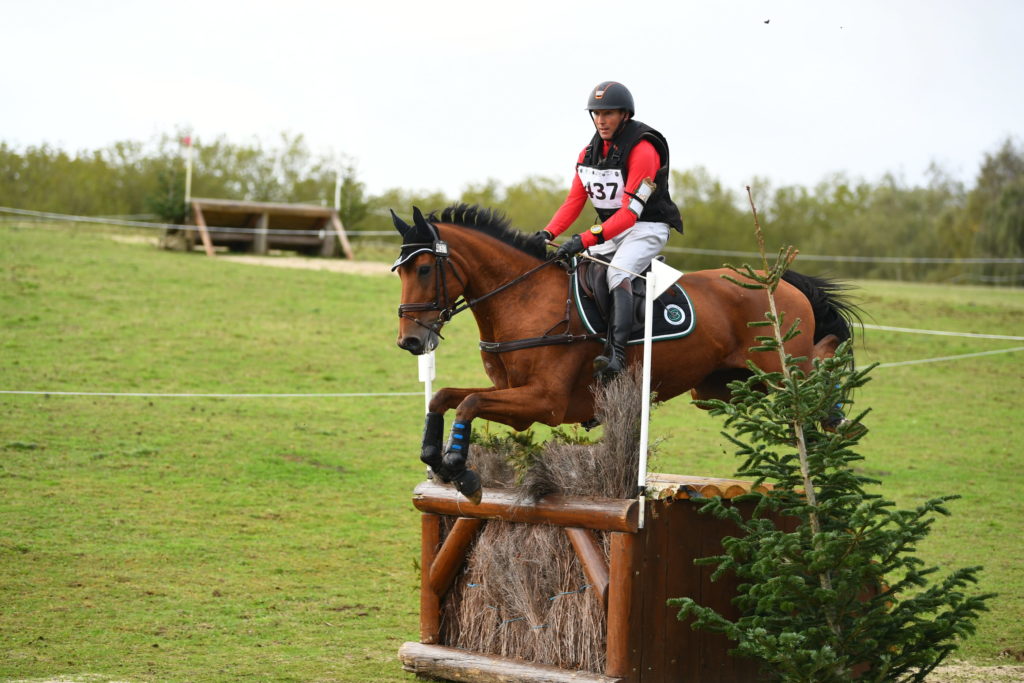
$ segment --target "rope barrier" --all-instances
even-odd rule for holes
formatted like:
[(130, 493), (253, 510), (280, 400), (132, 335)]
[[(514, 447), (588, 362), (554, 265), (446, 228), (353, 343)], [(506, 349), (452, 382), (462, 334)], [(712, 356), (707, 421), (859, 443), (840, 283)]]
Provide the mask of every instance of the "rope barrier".
[[(1020, 264), (1024, 263), (1024, 257), (1000, 258), (925, 257), (845, 256), (819, 255), (799, 253), (799, 260), (842, 262), (883, 263), (920, 263), (943, 264)], [(757, 252), (750, 252), (727, 250), (704, 249), (687, 247), (674, 247), (666, 246), (661, 251), (675, 253), (687, 253), (699, 255), (729, 256), (761, 259), (761, 254)]]
[(0, 395), (32, 395), (98, 397), (172, 398), (211, 398), (236, 399), (291, 398), (344, 398), (367, 397), (420, 396), (422, 392), (391, 392), (323, 393), (254, 393), (250, 394), (240, 393), (168, 393), (142, 392), (96, 392), (0, 390)]
[[(339, 393), (170, 393), (148, 392), (96, 392), (74, 391), (18, 390), (0, 390), (0, 395), (33, 395), (81, 397), (160, 398), (177, 398), (258, 399), (293, 398), (354, 398), (375, 397), (420, 396), (422, 392), (361, 392)], [(970, 333), (864, 324), (865, 328), (885, 331), (986, 339), (1024, 341), (1023, 336)], [(1005, 349), (971, 353), (916, 360), (882, 363), (875, 367), (883, 368), (953, 360), (1020, 351), (1024, 350), (1024, 346)]]
[(1005, 349), (970, 353), (948, 356), (925, 359), (921, 359), (906, 361), (885, 363), (879, 364), (876, 368), (883, 368), (903, 366), (952, 360), (957, 360), (966, 358), (993, 355), (1013, 352), (1024, 351), (1024, 346)]
[[(920, 257), (854, 256), (801, 254), (799, 259), (809, 261), (878, 263), (941, 264), (1024, 264), (1024, 257), (1000, 258)], [(0, 214), (8, 214), (70, 222), (80, 222), (164, 230), (198, 230), (197, 226), (168, 223), (134, 221), (108, 217), (84, 216), (31, 210), (0, 206)], [(316, 235), (322, 237), (341, 234), (333, 230), (261, 230), (257, 228), (208, 226), (207, 231), (214, 232), (255, 233), (260, 232), (270, 235)], [(665, 246), (663, 252), (700, 255), (727, 256), (746, 258), (760, 258), (760, 253), (740, 251)], [(345, 235), (392, 236), (396, 233), (392, 230), (347, 231)]]
[(995, 339), (1004, 340), (1024, 341), (1024, 336), (999, 335), (989, 334), (968, 333), (908, 328), (868, 324), (864, 324), (863, 328), (885, 331), (889, 331), (935, 335), (949, 336), (969, 338)]

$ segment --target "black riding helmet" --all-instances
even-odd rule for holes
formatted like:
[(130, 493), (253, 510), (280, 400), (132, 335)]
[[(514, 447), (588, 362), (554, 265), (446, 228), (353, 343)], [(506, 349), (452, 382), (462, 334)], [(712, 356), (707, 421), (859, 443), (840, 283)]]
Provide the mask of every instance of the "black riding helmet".
[(588, 99), (587, 110), (591, 112), (598, 110), (609, 110), (622, 109), (628, 112), (630, 119), (635, 115), (635, 110), (633, 98), (629, 90), (623, 84), (613, 81), (605, 81), (593, 88)]

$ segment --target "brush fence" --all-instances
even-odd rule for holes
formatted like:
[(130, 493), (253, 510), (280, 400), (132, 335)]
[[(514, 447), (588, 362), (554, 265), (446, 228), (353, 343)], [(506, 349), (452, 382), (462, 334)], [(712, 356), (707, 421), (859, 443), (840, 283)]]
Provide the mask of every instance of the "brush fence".
[[(420, 643), (406, 642), (399, 651), (405, 670), (446, 680), (479, 682), (532, 681), (656, 682), (667, 681), (750, 681), (758, 679), (756, 663), (728, 655), (731, 644), (724, 636), (691, 629), (665, 601), (687, 595), (733, 619), (739, 616), (731, 603), (737, 584), (730, 575), (711, 582), (712, 567), (694, 565), (694, 559), (722, 553), (721, 540), (738, 532), (732, 523), (701, 514), (692, 499), (720, 496), (729, 499), (751, 491), (749, 482), (652, 473), (647, 486), (657, 497), (647, 501), (645, 528), (638, 529), (638, 500), (550, 495), (533, 504), (523, 504), (513, 490), (485, 489), (481, 503), (473, 506), (449, 487), (425, 481), (415, 489), (413, 503), (422, 513)], [(585, 592), (605, 617), (598, 645), (603, 645), (603, 671), (570, 670), (518, 658), (451, 647), (442, 624), (446, 595), (465, 596), (465, 563), (476, 538), (488, 520), (551, 526), (562, 529), (586, 578)]]

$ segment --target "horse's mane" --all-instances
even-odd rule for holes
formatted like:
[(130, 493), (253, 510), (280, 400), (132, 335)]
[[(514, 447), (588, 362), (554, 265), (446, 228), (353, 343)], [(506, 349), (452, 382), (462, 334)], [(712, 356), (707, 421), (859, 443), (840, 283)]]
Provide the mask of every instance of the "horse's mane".
[(546, 249), (543, 242), (529, 239), (530, 235), (512, 227), (510, 219), (498, 210), (460, 203), (432, 213), (427, 217), (431, 223), (446, 223), (479, 231), (535, 258), (543, 260), (546, 254)]

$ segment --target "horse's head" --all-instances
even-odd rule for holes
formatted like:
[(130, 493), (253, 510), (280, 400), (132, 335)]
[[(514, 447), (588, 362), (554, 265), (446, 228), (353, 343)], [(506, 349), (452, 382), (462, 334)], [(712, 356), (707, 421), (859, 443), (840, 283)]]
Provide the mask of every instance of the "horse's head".
[(403, 239), (400, 255), (393, 265), (392, 270), (397, 270), (402, 283), (401, 303), (398, 310), (400, 320), (397, 345), (415, 355), (421, 355), (434, 350), (441, 340), (440, 330), (455, 312), (457, 298), (463, 294), (464, 285), (448, 259), (448, 246), (441, 238), (435, 226), (426, 220), (418, 208), (414, 207), (413, 225), (408, 225), (392, 212), (393, 223)]

